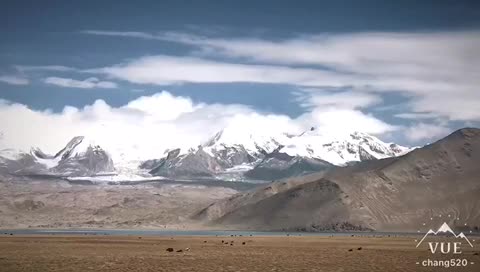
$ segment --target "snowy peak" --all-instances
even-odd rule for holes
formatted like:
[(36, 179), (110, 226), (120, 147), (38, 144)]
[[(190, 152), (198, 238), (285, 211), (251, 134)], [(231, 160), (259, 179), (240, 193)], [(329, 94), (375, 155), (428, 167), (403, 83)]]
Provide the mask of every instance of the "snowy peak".
[(47, 169), (55, 167), (59, 165), (63, 161), (68, 160), (72, 158), (85, 156), (91, 153), (97, 155), (105, 152), (99, 145), (95, 145), (93, 141), (87, 141), (84, 136), (76, 136), (69, 141), (66, 146), (54, 155), (53, 156), (45, 153), (39, 148), (32, 148), (30, 153), (36, 160), (38, 162), (46, 166)]
[(48, 175), (65, 177), (78, 176), (93, 176), (99, 174), (111, 173), (115, 171), (112, 160), (109, 154), (98, 145), (93, 144), (93, 141), (87, 141), (85, 137), (81, 136), (77, 136), (68, 142), (67, 145), (54, 155), (47, 154), (38, 148), (31, 148), (30, 152), (25, 152), (19, 151), (14, 157), (11, 151), (2, 151), (0, 155), (0, 168), (8, 173), (18, 175)]
[(223, 150), (230, 147), (243, 147), (249, 154), (253, 156), (259, 153), (271, 152), (277, 148), (283, 138), (287, 137), (282, 134), (277, 135), (266, 133), (253, 133), (233, 128), (226, 128), (217, 133), (205, 143), (200, 146), (207, 152), (214, 153), (213, 151)]
[(68, 144), (61, 150), (55, 155), (55, 158), (59, 158), (58, 157), (62, 158), (66, 158), (70, 156), (70, 154), (72, 154), (75, 148), (81, 144), (84, 141), (85, 137), (83, 136), (77, 136), (73, 138), (72, 138)]
[[(360, 132), (337, 134), (321, 131), (313, 127), (301, 133), (297, 133), (279, 131), (273, 132), (261, 132), (255, 133), (232, 127), (229, 127), (218, 132), (204, 143), (195, 148), (189, 150), (173, 149), (168, 150), (161, 159), (146, 161), (139, 166), (143, 169), (149, 169), (151, 174), (172, 177), (176, 175), (189, 176), (207, 175), (212, 176), (217, 176), (232, 169), (242, 169), (269, 168), (276, 168), (275, 171), (279, 173), (300, 173), (322, 169), (335, 165), (342, 166), (356, 161), (375, 160), (404, 154), (409, 149), (392, 143), (386, 143), (373, 136)], [(290, 166), (298, 167), (294, 171), (290, 171)], [(273, 161), (267, 159), (273, 157), (277, 159)]]
[(295, 137), (290, 137), (284, 142), (284, 147), (281, 151), (293, 156), (301, 156), (315, 158), (323, 160), (339, 166), (345, 165), (351, 162), (379, 159), (402, 155), (409, 151), (410, 149), (396, 144), (386, 143), (373, 136), (365, 133), (359, 132), (335, 134), (323, 133), (313, 128)]
[(388, 156), (397, 156), (409, 151), (411, 149), (392, 143), (386, 143), (382, 141), (376, 137), (369, 135), (365, 133), (357, 132), (353, 132), (355, 133), (350, 134), (352, 140), (360, 144), (369, 147), (370, 151)]
[(280, 146), (281, 137), (273, 135), (263, 134), (256, 134), (230, 128), (227, 128), (217, 133), (206, 142), (199, 147), (209, 155), (219, 160), (220, 164), (225, 166), (225, 168), (229, 168), (244, 164), (248, 164), (259, 161), (263, 158), (265, 154), (272, 152)]
[(215, 134), (215, 135), (202, 145), (202, 146), (207, 148), (210, 147), (211, 147), (217, 144), (218, 141), (219, 143), (223, 133), (223, 130), (220, 131)]
[[(338, 166), (342, 166), (352, 162), (380, 159), (403, 155), (412, 149), (392, 143), (386, 143), (374, 136), (362, 132), (342, 133), (333, 133), (321, 131), (313, 127), (299, 134), (289, 133), (288, 132), (265, 134), (257, 134), (230, 129), (226, 129), (219, 132), (202, 146), (205, 152), (214, 157), (219, 157), (224, 160), (230, 161), (231, 165), (239, 164), (230, 159), (240, 153), (246, 153), (255, 161), (261, 160), (267, 154), (275, 152), (285, 153), (293, 157), (301, 157), (312, 158), (322, 160)], [(250, 160), (242, 159), (243, 163), (251, 162)]]

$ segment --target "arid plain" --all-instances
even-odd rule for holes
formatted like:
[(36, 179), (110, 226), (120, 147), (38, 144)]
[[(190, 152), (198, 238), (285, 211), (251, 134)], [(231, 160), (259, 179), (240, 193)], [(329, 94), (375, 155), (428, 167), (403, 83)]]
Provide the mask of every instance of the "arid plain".
[[(478, 241), (475, 242), (473, 250), (465, 250), (460, 257), (474, 263), (462, 268), (422, 267), (415, 263), (433, 256), (426, 248), (415, 248), (414, 237), (321, 237), (316, 236), (236, 237), (193, 237), (177, 236), (173, 237), (131, 236), (63, 236), (57, 235), (29, 236), (5, 235), (0, 236), (0, 271), (39, 271), (186, 271), (350, 271), (447, 271), (451, 269), (455, 271), (480, 271), (480, 257), (478, 253)], [(166, 248), (173, 248), (173, 252), (168, 252)]]

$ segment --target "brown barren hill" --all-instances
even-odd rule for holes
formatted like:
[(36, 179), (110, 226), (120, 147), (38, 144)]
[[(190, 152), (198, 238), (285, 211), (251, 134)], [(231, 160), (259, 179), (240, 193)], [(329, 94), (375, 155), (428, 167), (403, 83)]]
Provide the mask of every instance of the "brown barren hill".
[(404, 156), (374, 161), (362, 162), (352, 166), (335, 168), (325, 173), (314, 174), (307, 177), (272, 183), (255, 191), (236, 195), (212, 204), (194, 216), (214, 225), (244, 229), (285, 230), (301, 230), (312, 231), (341, 230), (414, 231), (431, 216), (450, 215), (445, 220), (454, 225), (467, 220), (470, 227), (474, 228), (480, 225), (480, 129), (472, 128), (461, 129), (434, 143), (414, 150)]

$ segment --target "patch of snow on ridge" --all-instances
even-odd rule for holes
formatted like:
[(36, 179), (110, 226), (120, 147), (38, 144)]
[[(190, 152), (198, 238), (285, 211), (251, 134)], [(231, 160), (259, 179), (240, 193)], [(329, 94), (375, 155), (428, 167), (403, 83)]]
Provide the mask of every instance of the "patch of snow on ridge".
[(88, 177), (70, 177), (66, 178), (67, 180), (74, 181), (90, 181), (96, 183), (112, 183), (131, 182), (150, 181), (163, 180), (164, 178), (156, 176), (157, 177), (136, 175), (120, 174), (113, 173), (110, 175), (100, 175)]
[(246, 163), (239, 165), (226, 169), (225, 172), (240, 172), (250, 170), (254, 168), (255, 167), (250, 164), (244, 164)]
[(45, 166), (48, 169), (56, 167), (59, 163), (61, 159), (61, 157), (55, 158), (43, 158), (35, 156), (36, 161), (41, 164)]

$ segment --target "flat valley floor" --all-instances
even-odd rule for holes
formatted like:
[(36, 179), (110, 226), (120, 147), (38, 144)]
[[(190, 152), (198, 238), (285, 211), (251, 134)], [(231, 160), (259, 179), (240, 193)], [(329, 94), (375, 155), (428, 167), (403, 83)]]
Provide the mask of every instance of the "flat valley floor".
[[(432, 254), (426, 248), (415, 248), (414, 238), (400, 237), (313, 237), (302, 236), (264, 237), (201, 237), (101, 236), (92, 235), (84, 236), (63, 236), (55, 235), (33, 236), (2, 235), (0, 237), (0, 271), (14, 272), (19, 271), (152, 271), (277, 271), (364, 271), (368, 272), (387, 271), (480, 271), (480, 244), (475, 240), (473, 249), (464, 251), (459, 258), (469, 259), (469, 265), (463, 268), (423, 267), (415, 263), (425, 259), (432, 258)], [(173, 248), (175, 252), (167, 252), (166, 248)]]

